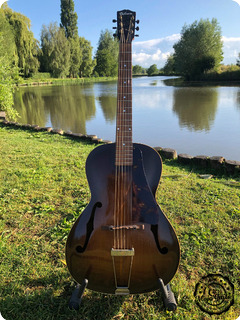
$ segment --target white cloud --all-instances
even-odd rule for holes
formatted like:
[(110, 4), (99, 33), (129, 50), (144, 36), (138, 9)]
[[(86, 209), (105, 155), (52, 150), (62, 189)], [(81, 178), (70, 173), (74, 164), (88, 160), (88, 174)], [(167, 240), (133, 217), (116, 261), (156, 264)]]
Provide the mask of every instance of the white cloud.
[(3, 3), (9, 1), (7, 0), (0, 0), (0, 9)]
[(173, 51), (173, 46), (180, 38), (180, 34), (172, 34), (174, 35), (167, 36), (163, 38), (147, 40), (148, 41), (133, 42), (133, 65), (138, 64), (144, 67), (148, 67), (153, 64), (157, 64), (158, 68), (163, 67), (168, 57)]
[(226, 37), (224, 36), (223, 35), (222, 40), (224, 43), (233, 42), (240, 42), (240, 37)]
[(177, 42), (180, 38), (180, 34), (172, 34), (174, 35), (164, 37), (164, 38), (155, 39), (144, 41), (135, 42), (134, 45), (137, 47), (144, 47), (149, 48), (154, 47), (161, 43), (166, 42)]
[(224, 58), (223, 63), (226, 64), (236, 64), (236, 60), (238, 57), (239, 52), (240, 54), (240, 37), (226, 37), (224, 36), (222, 37), (223, 45)]
[[(143, 67), (148, 67), (153, 64), (157, 64), (158, 68), (163, 67), (166, 61), (170, 54), (174, 52), (173, 46), (180, 38), (180, 34), (172, 34), (174, 35), (167, 36), (163, 38), (147, 40), (148, 41), (133, 42), (133, 65), (139, 64)], [(222, 36), (223, 43), (223, 47), (224, 57), (223, 64), (235, 64), (237, 58), (240, 51), (240, 37), (228, 37)]]
[(235, 2), (239, 4), (240, 6), (240, 0), (232, 0)]

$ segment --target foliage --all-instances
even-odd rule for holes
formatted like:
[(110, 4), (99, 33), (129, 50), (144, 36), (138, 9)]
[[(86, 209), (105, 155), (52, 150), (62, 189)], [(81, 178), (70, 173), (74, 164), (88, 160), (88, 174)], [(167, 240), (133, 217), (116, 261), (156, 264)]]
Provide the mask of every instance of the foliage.
[(14, 37), (11, 26), (4, 16), (3, 10), (0, 9), (0, 111), (5, 111), (9, 119), (15, 120), (18, 115), (16, 111), (13, 107), (13, 88), (14, 82), (17, 78), (18, 71), (17, 64), (18, 58), (17, 60), (16, 47)]
[(42, 50), (41, 59), (41, 71), (45, 72), (49, 72), (55, 77), (65, 77), (69, 74), (70, 66), (70, 47), (69, 42), (65, 36), (63, 28), (57, 26), (57, 23), (51, 23), (47, 26), (43, 25), (41, 32), (41, 46)]
[(78, 17), (76, 12), (74, 12), (74, 1), (72, 0), (61, 0), (61, 27), (64, 28), (66, 37), (69, 38), (73, 38), (78, 36), (78, 32), (77, 21)]
[(159, 74), (159, 71), (156, 64), (154, 64), (150, 66), (147, 70), (148, 77), (149, 76), (155, 75)]
[(79, 73), (79, 69), (83, 61), (83, 55), (80, 46), (80, 41), (78, 36), (74, 36), (73, 38), (68, 38), (70, 50), (70, 65), (69, 76), (72, 77), (77, 77)]
[(223, 82), (221, 83), (228, 82), (229, 85), (229, 83), (232, 82), (240, 81), (240, 67), (236, 65), (220, 65), (217, 70), (212, 70), (205, 73), (201, 75), (197, 78), (195, 79), (202, 81)]
[(223, 58), (222, 53), (222, 48), (223, 44), (221, 38), (221, 29), (216, 19), (212, 19), (211, 23), (208, 19), (204, 20), (202, 18), (199, 22), (195, 21), (194, 23), (189, 26), (185, 25), (181, 32), (181, 39), (173, 46), (175, 51), (174, 55), (175, 63), (176, 70), (186, 77), (188, 79), (192, 79), (196, 75), (201, 74), (210, 69), (215, 68), (219, 65)]
[(37, 41), (34, 37), (33, 33), (30, 29), (31, 27), (31, 23), (29, 19), (25, 16), (20, 13), (13, 11), (5, 5), (4, 10), (5, 16), (12, 28), (14, 34), (15, 42), (17, 50), (18, 58), (18, 64), (19, 68), (23, 75), (27, 77), (34, 73), (38, 71), (39, 66), (39, 62), (37, 57), (38, 55), (39, 49)]
[(133, 74), (136, 75), (145, 74), (146, 73), (146, 69), (139, 65), (134, 65), (133, 68)]
[(96, 63), (95, 72), (100, 76), (116, 76), (118, 71), (118, 48), (119, 48), (117, 39), (114, 39), (112, 33), (108, 30), (104, 30), (106, 31), (101, 31), (96, 54)]
[(76, 12), (74, 12), (74, 1), (72, 0), (61, 0), (61, 22), (60, 26), (64, 29), (66, 38), (68, 39), (70, 48), (70, 63), (69, 76), (72, 77), (77, 77), (82, 60), (81, 49), (80, 51), (79, 42), (78, 32), (77, 21), (78, 17)]
[[(22, 320), (70, 319), (81, 320), (114, 319), (143, 320), (184, 320), (188, 319), (221, 320), (237, 319), (240, 313), (239, 260), (239, 237), (240, 199), (239, 178), (217, 176), (208, 180), (202, 179), (198, 176), (199, 172), (196, 167), (181, 167), (174, 161), (165, 160), (163, 166), (163, 176), (157, 192), (157, 201), (169, 219), (177, 234), (181, 245), (181, 256), (180, 267), (171, 283), (179, 308), (174, 312), (165, 311), (160, 292), (137, 295), (130, 295), (125, 297), (100, 294), (86, 289), (79, 311), (69, 310), (68, 304), (73, 288), (73, 281), (64, 262), (66, 237), (73, 223), (89, 202), (90, 194), (84, 170), (87, 156), (96, 146), (57, 135), (4, 127), (0, 125), (1, 156), (0, 213), (0, 231), (1, 235), (0, 250), (1, 261), (0, 268), (0, 308), (3, 318)], [(226, 312), (220, 315), (209, 315), (199, 309), (194, 298), (194, 289), (200, 279), (210, 273), (220, 273), (229, 278), (234, 285), (235, 291), (234, 305)]]
[(240, 54), (239, 52), (237, 61), (236, 65), (240, 67)]
[(86, 40), (84, 37), (80, 37), (79, 40), (79, 44), (81, 52), (82, 58), (82, 62), (79, 69), (79, 73), (80, 77), (89, 77), (92, 75), (93, 71), (94, 68), (96, 64), (96, 60), (93, 60), (92, 57), (92, 47), (90, 41)]
[(176, 72), (175, 61), (174, 56), (172, 53), (167, 59), (167, 60), (163, 68), (162, 69), (163, 73), (167, 74), (168, 75), (177, 73)]

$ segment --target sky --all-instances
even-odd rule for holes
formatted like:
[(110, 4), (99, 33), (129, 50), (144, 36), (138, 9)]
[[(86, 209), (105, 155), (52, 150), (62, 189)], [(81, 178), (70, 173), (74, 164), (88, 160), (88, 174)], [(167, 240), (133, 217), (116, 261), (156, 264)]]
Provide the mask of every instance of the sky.
[[(75, 11), (78, 16), (78, 24), (79, 36), (82, 36), (91, 41), (93, 48), (93, 54), (95, 54), (97, 47), (100, 34), (102, 30), (111, 29), (114, 25), (111, 20), (116, 18), (116, 12), (123, 9), (128, 9), (136, 12), (137, 17), (140, 21), (138, 34), (140, 35), (133, 40), (133, 65), (138, 64), (144, 67), (148, 67), (153, 64), (157, 64), (158, 68), (163, 67), (169, 54), (173, 53), (173, 46), (180, 38), (180, 34), (183, 26), (192, 24), (195, 20), (216, 18), (221, 26), (223, 41), (224, 64), (235, 64), (240, 50), (240, 0), (163, 0), (123, 0), (119, 1), (113, 0), (74, 0), (75, 6)], [(51, 22), (55, 22), (60, 23), (60, 0), (8, 0), (8, 6), (15, 11), (20, 12), (26, 16), (31, 20), (32, 27), (31, 29), (36, 39), (40, 40), (41, 29), (43, 24), (47, 25)], [(0, 0), (0, 5), (4, 1)]]

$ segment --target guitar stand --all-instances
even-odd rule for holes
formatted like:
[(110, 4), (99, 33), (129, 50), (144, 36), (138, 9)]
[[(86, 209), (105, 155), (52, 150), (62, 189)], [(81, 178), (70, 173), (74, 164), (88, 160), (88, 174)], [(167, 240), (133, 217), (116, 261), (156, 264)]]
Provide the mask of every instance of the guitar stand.
[(75, 289), (72, 294), (71, 298), (69, 302), (69, 307), (70, 309), (79, 310), (79, 308), (82, 298), (83, 295), (88, 283), (88, 279), (84, 279), (81, 285), (79, 284), (77, 284)]
[(160, 289), (162, 293), (163, 297), (163, 300), (166, 310), (171, 311), (175, 311), (177, 308), (177, 304), (173, 293), (171, 289), (170, 284), (164, 285), (163, 281), (160, 277), (159, 279), (159, 283)]
[[(159, 280), (159, 285), (161, 292), (163, 296), (163, 300), (166, 310), (171, 311), (175, 311), (177, 308), (177, 304), (173, 293), (169, 284), (165, 285), (164, 285), (163, 281), (160, 277)], [(71, 298), (69, 302), (69, 307), (70, 309), (79, 310), (79, 308), (82, 298), (83, 295), (88, 283), (88, 279), (84, 279), (81, 285), (77, 284), (75, 289), (72, 294)]]

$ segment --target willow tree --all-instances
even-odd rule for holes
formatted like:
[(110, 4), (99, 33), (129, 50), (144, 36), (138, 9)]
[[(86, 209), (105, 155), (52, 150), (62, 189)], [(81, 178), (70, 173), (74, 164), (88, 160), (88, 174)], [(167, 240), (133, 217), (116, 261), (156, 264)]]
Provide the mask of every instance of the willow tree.
[(24, 76), (28, 76), (38, 71), (39, 65), (38, 57), (39, 49), (37, 41), (34, 37), (33, 33), (31, 30), (31, 23), (30, 19), (20, 13), (16, 12), (5, 6), (3, 11), (4, 11), (5, 16), (9, 23), (12, 27), (13, 32), (18, 56), (18, 65), (20, 69)]
[(189, 79), (193, 78), (209, 70), (218, 67), (223, 58), (222, 51), (223, 43), (221, 33), (221, 29), (216, 18), (209, 21), (209, 19), (203, 20), (202, 18), (199, 22), (195, 21), (194, 23), (189, 26), (185, 25), (182, 29), (181, 34), (181, 38), (173, 47), (175, 51), (174, 56), (176, 71), (183, 75)]
[(49, 72), (55, 77), (61, 77), (61, 78), (65, 77), (69, 74), (70, 64), (70, 46), (63, 29), (56, 24), (58, 23), (50, 23), (48, 26), (44, 25), (42, 26), (41, 35), (41, 44), (42, 52), (40, 60), (41, 60), (41, 70), (45, 72)]
[(0, 9), (0, 111), (5, 111), (9, 119), (15, 120), (17, 115), (16, 111), (13, 107), (13, 93), (14, 87), (13, 87), (15, 79), (18, 75), (18, 71), (17, 64), (18, 63), (17, 50), (15, 43), (13, 31), (9, 23), (5, 17), (4, 13), (2, 9)]

